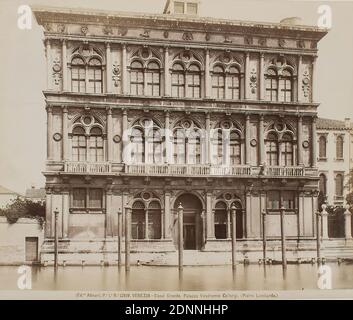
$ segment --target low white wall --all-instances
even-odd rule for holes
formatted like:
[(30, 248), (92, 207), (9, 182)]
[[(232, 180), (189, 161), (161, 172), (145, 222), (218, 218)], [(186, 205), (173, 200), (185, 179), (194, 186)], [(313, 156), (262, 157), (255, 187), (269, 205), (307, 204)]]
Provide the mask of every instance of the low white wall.
[(40, 249), (43, 242), (44, 236), (44, 230), (36, 219), (20, 218), (16, 223), (12, 224), (8, 224), (6, 217), (0, 217), (0, 264), (22, 264), (26, 262), (25, 251), (25, 237), (38, 237), (38, 247), (39, 251), (38, 255), (40, 256)]

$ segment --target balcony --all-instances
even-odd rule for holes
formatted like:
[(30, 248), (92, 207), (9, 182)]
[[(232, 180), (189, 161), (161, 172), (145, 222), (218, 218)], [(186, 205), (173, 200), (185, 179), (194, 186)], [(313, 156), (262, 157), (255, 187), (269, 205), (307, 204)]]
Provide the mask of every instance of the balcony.
[(130, 165), (125, 165), (125, 173), (129, 175), (138, 175), (161, 176), (221, 176), (256, 177), (260, 175), (271, 177), (299, 177), (315, 175), (315, 172), (309, 168), (309, 170), (303, 167), (267, 167), (262, 171), (260, 167), (244, 166), (230, 166), (208, 165), (201, 165), (167, 164), (163, 165), (153, 164), (134, 164)]
[(111, 172), (111, 164), (107, 162), (65, 162), (64, 167), (64, 171), (67, 173), (74, 173), (81, 174), (85, 173), (92, 174), (106, 174)]

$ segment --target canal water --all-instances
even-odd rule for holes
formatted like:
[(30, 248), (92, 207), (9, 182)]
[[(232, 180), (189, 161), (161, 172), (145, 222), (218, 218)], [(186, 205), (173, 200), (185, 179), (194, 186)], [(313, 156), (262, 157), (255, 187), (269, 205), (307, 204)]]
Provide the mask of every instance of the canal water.
[[(184, 267), (183, 272), (179, 272), (178, 268), (170, 267), (132, 266), (130, 272), (126, 273), (124, 269), (113, 266), (105, 267), (88, 266), (80, 267), (59, 267), (56, 273), (52, 267), (31, 267), (32, 281), (32, 290), (90, 290), (145, 291), (215, 291), (238, 290), (295, 290), (318, 289), (319, 274), (317, 265), (304, 264), (300, 265), (288, 265), (287, 270), (284, 274), (281, 265), (270, 265), (265, 267), (261, 265), (238, 265), (234, 273), (230, 266), (200, 267)], [(330, 268), (332, 289), (353, 289), (353, 264), (325, 264)], [(17, 282), (20, 275), (17, 267), (0, 266), (0, 290), (18, 290)]]

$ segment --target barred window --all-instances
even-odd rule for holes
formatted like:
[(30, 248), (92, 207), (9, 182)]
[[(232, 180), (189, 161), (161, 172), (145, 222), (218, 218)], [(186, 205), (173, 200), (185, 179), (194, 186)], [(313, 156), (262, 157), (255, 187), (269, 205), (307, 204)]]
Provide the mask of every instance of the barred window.
[(96, 162), (100, 162), (104, 161), (104, 155), (103, 134), (101, 129), (97, 127), (91, 128), (89, 140), (90, 146), (90, 161)]
[(233, 100), (237, 100), (240, 99), (240, 73), (237, 67), (232, 67), (229, 69), (229, 73), (227, 75), (227, 88), (229, 95), (228, 93), (229, 98)]
[(90, 209), (95, 210), (93, 211), (97, 212), (97, 209), (102, 211), (103, 207), (103, 189), (99, 188), (73, 188), (72, 193), (72, 203), (71, 207), (74, 209), (81, 209), (82, 211), (86, 211)]
[(154, 62), (152, 62), (148, 64), (146, 72), (146, 80), (147, 90), (146, 95), (151, 96), (159, 96), (160, 94), (160, 69), (158, 64)]
[(201, 73), (200, 68), (196, 65), (191, 65), (188, 70), (188, 71), (186, 75), (186, 96), (190, 98), (200, 98), (201, 96)]
[(276, 134), (274, 133), (269, 133), (267, 137), (266, 144), (266, 150), (267, 160), (267, 164), (271, 166), (276, 166), (279, 164), (278, 145), (278, 138)]
[(185, 75), (183, 66), (179, 64), (174, 64), (172, 71), (172, 96), (180, 98), (185, 96)]
[(292, 100), (292, 73), (288, 70), (283, 70), (281, 77), (279, 79), (279, 101), (282, 102), (291, 102)]
[(130, 138), (132, 145), (132, 150), (131, 154), (133, 163), (144, 163), (145, 161), (145, 137), (144, 133), (141, 129), (137, 128), (133, 128), (132, 133)]
[(241, 163), (241, 138), (238, 132), (236, 131), (231, 131), (230, 136), (230, 159), (231, 165), (240, 165)]
[(86, 155), (87, 145), (85, 131), (82, 127), (78, 126), (73, 129), (72, 144), (72, 160), (75, 161), (86, 161)]
[(338, 136), (336, 140), (336, 158), (339, 159), (343, 159), (343, 145), (344, 143), (343, 138), (342, 136)]
[(291, 135), (290, 134), (286, 134), (282, 137), (281, 148), (281, 152), (282, 162), (281, 164), (285, 166), (292, 166), (294, 165), (293, 152), (293, 139)]
[(277, 77), (278, 79), (277, 73), (274, 69), (270, 68), (270, 70), (269, 68), (265, 77), (266, 89), (266, 99), (270, 101), (277, 101), (278, 90)]

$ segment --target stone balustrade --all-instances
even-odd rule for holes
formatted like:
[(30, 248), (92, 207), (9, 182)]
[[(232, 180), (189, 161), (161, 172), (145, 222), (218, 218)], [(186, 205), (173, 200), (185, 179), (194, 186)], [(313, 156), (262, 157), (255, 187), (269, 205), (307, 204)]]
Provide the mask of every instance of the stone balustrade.
[(82, 173), (99, 174), (103, 174), (112, 172), (111, 168), (111, 164), (108, 162), (65, 162), (64, 168), (65, 172), (70, 173)]

